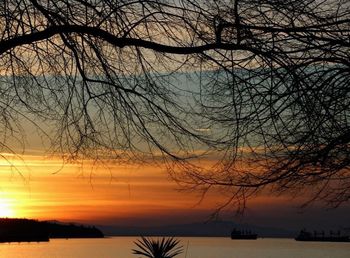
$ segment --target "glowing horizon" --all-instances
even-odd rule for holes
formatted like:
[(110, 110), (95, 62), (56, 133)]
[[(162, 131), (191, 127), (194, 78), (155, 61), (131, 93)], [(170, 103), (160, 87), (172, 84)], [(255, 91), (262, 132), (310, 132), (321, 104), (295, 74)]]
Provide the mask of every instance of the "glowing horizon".
[(120, 221), (133, 219), (140, 220), (144, 218), (180, 216), (179, 213), (186, 211), (193, 214), (204, 214), (215, 208), (216, 198), (208, 197), (206, 202), (196, 206), (199, 199), (198, 194), (181, 193), (176, 190), (177, 186), (174, 182), (170, 181), (164, 167), (149, 164), (144, 166), (134, 165), (126, 166), (113, 164), (109, 164), (108, 167), (92, 165), (92, 162), (64, 164), (59, 158), (48, 158), (43, 156), (27, 155), (7, 155), (5, 160), (0, 162), (2, 172), (0, 176), (0, 208), (3, 207), (2, 215), (6, 217), (22, 217), (45, 220), (80, 221)]
[(17, 216), (14, 208), (10, 199), (2, 198), (0, 196), (0, 218), (10, 218), (15, 217)]
[[(151, 164), (125, 166), (113, 163), (106, 166), (93, 165), (93, 162), (62, 163), (60, 159), (55, 157), (49, 158), (43, 156), (27, 155), (15, 156), (7, 155), (7, 160), (0, 163), (1, 168), (0, 179), (0, 217), (23, 218), (42, 220), (56, 220), (64, 222), (73, 222), (100, 225), (115, 225), (130, 226), (178, 224), (206, 221), (217, 207), (227, 200), (223, 194), (213, 191), (209, 192), (204, 201), (200, 202), (200, 194), (196, 192), (181, 192), (177, 191), (178, 186), (170, 180), (165, 167)], [(332, 213), (320, 213), (320, 210), (310, 212), (306, 215), (298, 212), (296, 204), (289, 195), (275, 196), (270, 196), (268, 191), (265, 193), (261, 193), (249, 201), (244, 217), (236, 217), (234, 209), (223, 213), (223, 218), (235, 221), (266, 224), (274, 226), (294, 225), (298, 228), (311, 223), (342, 223), (346, 226), (347, 216), (347, 208), (337, 210)], [(330, 216), (336, 219), (329, 220)]]

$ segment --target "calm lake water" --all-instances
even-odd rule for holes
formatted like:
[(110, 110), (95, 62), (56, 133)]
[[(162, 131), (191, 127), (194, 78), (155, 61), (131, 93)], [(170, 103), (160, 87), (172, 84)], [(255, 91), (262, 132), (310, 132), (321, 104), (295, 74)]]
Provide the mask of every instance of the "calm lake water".
[[(350, 258), (350, 243), (302, 242), (298, 242), (291, 239), (259, 239), (254, 241), (235, 240), (231, 240), (227, 238), (192, 238), (180, 238), (185, 248), (188, 244), (187, 258)], [(4, 243), (0, 244), (0, 257), (11, 258), (126, 258), (139, 257), (132, 254), (131, 250), (134, 246), (135, 237), (112, 237), (114, 238), (96, 239), (71, 239), (67, 240), (63, 239), (53, 240), (47, 243)], [(178, 258), (186, 258), (184, 254), (178, 256)]]

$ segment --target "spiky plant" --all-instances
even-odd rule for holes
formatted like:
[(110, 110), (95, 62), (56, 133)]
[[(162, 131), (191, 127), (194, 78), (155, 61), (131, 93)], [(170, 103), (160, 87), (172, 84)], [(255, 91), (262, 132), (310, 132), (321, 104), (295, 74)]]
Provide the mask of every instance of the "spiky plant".
[(133, 254), (140, 255), (151, 258), (172, 258), (182, 253), (183, 251), (183, 246), (179, 244), (181, 242), (180, 241), (172, 237), (157, 239), (156, 240), (151, 238), (145, 237), (141, 237), (141, 238), (134, 242), (137, 247), (137, 249), (133, 249)]

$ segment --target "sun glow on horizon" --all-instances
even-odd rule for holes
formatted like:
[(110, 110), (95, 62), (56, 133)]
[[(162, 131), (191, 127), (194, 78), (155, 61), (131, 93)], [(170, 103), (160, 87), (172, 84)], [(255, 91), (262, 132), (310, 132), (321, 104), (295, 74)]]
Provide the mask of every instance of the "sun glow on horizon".
[[(25, 218), (41, 220), (54, 220), (70, 222), (72, 221), (95, 224), (118, 223), (122, 220), (126, 223), (146, 223), (159, 224), (168, 221), (182, 221), (185, 213), (186, 219), (197, 220), (207, 219), (209, 213), (222, 201), (214, 190), (207, 194), (205, 202), (198, 204), (199, 197), (195, 194), (186, 194), (185, 199), (182, 192), (175, 191), (178, 187), (175, 182), (169, 180), (165, 165), (160, 164), (126, 165), (113, 162), (101, 165), (88, 160), (81, 162), (63, 164), (59, 158), (47, 158), (43, 156), (27, 155), (13, 156), (5, 154), (6, 160), (0, 160), (0, 166), (2, 170), (0, 177), (0, 218)], [(213, 161), (209, 159), (201, 161), (201, 165), (211, 165)]]
[(1, 198), (0, 199), (0, 218), (10, 218), (15, 216), (15, 212), (11, 204), (11, 201), (7, 199)]

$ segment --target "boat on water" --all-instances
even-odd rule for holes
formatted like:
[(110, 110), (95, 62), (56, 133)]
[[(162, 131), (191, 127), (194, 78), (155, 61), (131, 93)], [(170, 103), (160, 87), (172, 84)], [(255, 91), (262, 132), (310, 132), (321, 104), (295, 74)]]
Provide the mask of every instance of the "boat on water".
[(297, 241), (311, 241), (330, 242), (350, 242), (350, 236), (341, 234), (339, 230), (337, 233), (333, 233), (331, 230), (329, 235), (325, 235), (324, 231), (320, 232), (314, 231), (314, 233), (309, 232), (304, 229), (302, 230), (301, 230), (299, 234), (295, 239)]
[(238, 239), (245, 240), (256, 240), (258, 236), (257, 234), (253, 233), (249, 230), (241, 230), (233, 229), (231, 233), (231, 239), (240, 240)]

